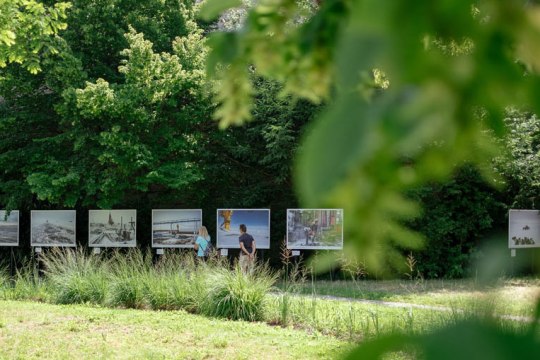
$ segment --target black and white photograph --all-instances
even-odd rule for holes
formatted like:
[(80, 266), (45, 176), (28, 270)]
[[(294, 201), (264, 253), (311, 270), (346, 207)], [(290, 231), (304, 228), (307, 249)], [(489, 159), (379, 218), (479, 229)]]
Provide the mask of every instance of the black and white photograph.
[(9, 214), (4, 210), (0, 210), (0, 246), (19, 246), (19, 210), (12, 210)]
[(136, 247), (136, 210), (129, 209), (129, 210), (120, 209), (118, 210), (89, 210), (89, 247)]
[(304, 249), (311, 250), (339, 250), (343, 248), (343, 209), (287, 209), (287, 248), (290, 249), (300, 250)]
[(536, 210), (519, 210), (513, 209), (509, 211), (509, 248), (529, 248), (540, 247), (540, 211)]
[(31, 245), (37, 247), (76, 247), (76, 210), (33, 210), (31, 213)]
[(152, 247), (157, 248), (193, 248), (199, 229), (202, 224), (202, 209), (157, 209), (152, 211)]
[(240, 248), (239, 242), (240, 232), (239, 228), (240, 224), (246, 225), (247, 231), (245, 231), (255, 239), (256, 249), (270, 249), (270, 209), (217, 209), (217, 248)]

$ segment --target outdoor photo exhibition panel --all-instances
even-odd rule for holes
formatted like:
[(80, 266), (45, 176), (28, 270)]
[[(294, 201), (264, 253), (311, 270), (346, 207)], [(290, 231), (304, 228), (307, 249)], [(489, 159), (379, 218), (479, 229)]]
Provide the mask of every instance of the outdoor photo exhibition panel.
[(193, 248), (199, 229), (202, 224), (202, 209), (156, 209), (152, 211), (152, 248)]
[(76, 247), (76, 210), (31, 210), (31, 246), (36, 247)]
[(89, 247), (103, 248), (112, 247), (136, 247), (136, 210), (131, 209), (127, 210), (89, 210)]
[(343, 249), (343, 209), (287, 209), (287, 248), (297, 250), (338, 250)]
[(19, 246), (19, 210), (12, 210), (7, 216), (7, 211), (3, 210), (0, 210), (0, 246)]
[(246, 225), (247, 233), (253, 236), (257, 249), (270, 249), (270, 209), (217, 209), (217, 248), (232, 248), (239, 249), (239, 238), (240, 234), (239, 225), (242, 224)]
[(537, 210), (509, 210), (509, 248), (529, 248), (540, 247), (540, 212)]

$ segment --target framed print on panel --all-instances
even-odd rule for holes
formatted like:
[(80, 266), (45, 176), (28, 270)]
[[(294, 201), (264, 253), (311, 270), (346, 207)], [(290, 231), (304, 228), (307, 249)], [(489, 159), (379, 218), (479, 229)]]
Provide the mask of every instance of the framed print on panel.
[(239, 235), (240, 237), (239, 225), (242, 224), (246, 225), (247, 233), (253, 236), (257, 249), (270, 249), (270, 209), (217, 209), (217, 248), (240, 248), (239, 243)]
[(339, 250), (343, 249), (343, 209), (287, 209), (287, 248), (298, 250)]
[(118, 210), (89, 210), (89, 247), (136, 247), (136, 210), (131, 210), (120, 209)]
[(12, 210), (8, 216), (6, 210), (0, 210), (0, 246), (19, 246), (19, 210)]
[(510, 249), (521, 248), (531, 248), (540, 247), (540, 211), (536, 210), (519, 210), (513, 209), (509, 211), (509, 233), (508, 240)]
[(76, 247), (76, 210), (31, 210), (31, 246), (38, 247)]
[(202, 209), (156, 209), (152, 211), (152, 248), (193, 248), (199, 229), (202, 224)]

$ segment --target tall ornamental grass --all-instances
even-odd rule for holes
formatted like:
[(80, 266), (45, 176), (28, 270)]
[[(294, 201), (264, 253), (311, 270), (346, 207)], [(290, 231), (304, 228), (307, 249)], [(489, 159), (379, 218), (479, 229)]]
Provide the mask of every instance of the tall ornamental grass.
[(97, 256), (86, 255), (83, 250), (76, 250), (55, 248), (43, 255), (42, 258), (45, 268), (45, 274), (53, 289), (52, 296), (54, 302), (62, 304), (83, 303), (103, 304), (107, 295), (109, 279), (109, 267), (107, 261)]
[(49, 283), (46, 279), (40, 277), (34, 263), (30, 260), (25, 263), (20, 269), (17, 269), (15, 276), (15, 280), (12, 285), (7, 287), (5, 291), (5, 299), (14, 300), (50, 301), (51, 299), (52, 290)]
[(6, 267), (0, 267), (0, 299), (5, 299), (7, 291), (9, 287), (10, 281), (8, 272)]
[(150, 307), (154, 309), (170, 310), (171, 309), (182, 309), (194, 313), (199, 313), (200, 304), (206, 291), (206, 284), (205, 280), (207, 273), (203, 268), (197, 265), (191, 254), (171, 254), (161, 258), (153, 268), (150, 276), (146, 277), (145, 290), (145, 296)]
[(150, 253), (145, 254), (138, 249), (131, 249), (126, 253), (115, 252), (110, 263), (110, 271), (109, 296), (107, 300), (108, 305), (116, 307), (135, 308), (143, 308), (147, 307), (147, 299), (146, 284), (155, 280), (152, 268), (152, 259)]
[(264, 319), (266, 301), (266, 296), (276, 280), (276, 275), (266, 266), (258, 266), (248, 273), (244, 273), (237, 264), (232, 270), (227, 268), (216, 268), (208, 275), (208, 292), (203, 302), (201, 312), (207, 315), (226, 318), (234, 320), (260, 321)]

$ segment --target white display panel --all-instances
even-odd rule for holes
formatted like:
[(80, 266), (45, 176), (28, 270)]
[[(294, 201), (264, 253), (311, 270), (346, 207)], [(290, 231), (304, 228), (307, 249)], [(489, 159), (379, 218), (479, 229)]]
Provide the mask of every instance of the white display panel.
[(152, 211), (152, 248), (193, 248), (199, 229), (202, 224), (202, 209), (157, 209)]
[(12, 210), (6, 218), (6, 210), (0, 210), (0, 246), (19, 246), (19, 210)]
[(270, 209), (217, 209), (217, 222), (216, 226), (217, 232), (217, 248), (240, 248), (239, 243), (239, 235), (240, 237), (239, 225), (242, 224), (246, 225), (247, 233), (253, 236), (257, 249), (270, 249)]
[(136, 210), (130, 209), (120, 209), (116, 210), (89, 210), (89, 247), (136, 247)]
[(76, 210), (33, 210), (31, 213), (31, 246), (38, 247), (76, 247)]
[(508, 239), (509, 243), (509, 248), (529, 248), (540, 247), (540, 212), (537, 210), (509, 210), (509, 235)]
[(298, 250), (339, 250), (343, 248), (343, 209), (287, 209), (287, 248)]

